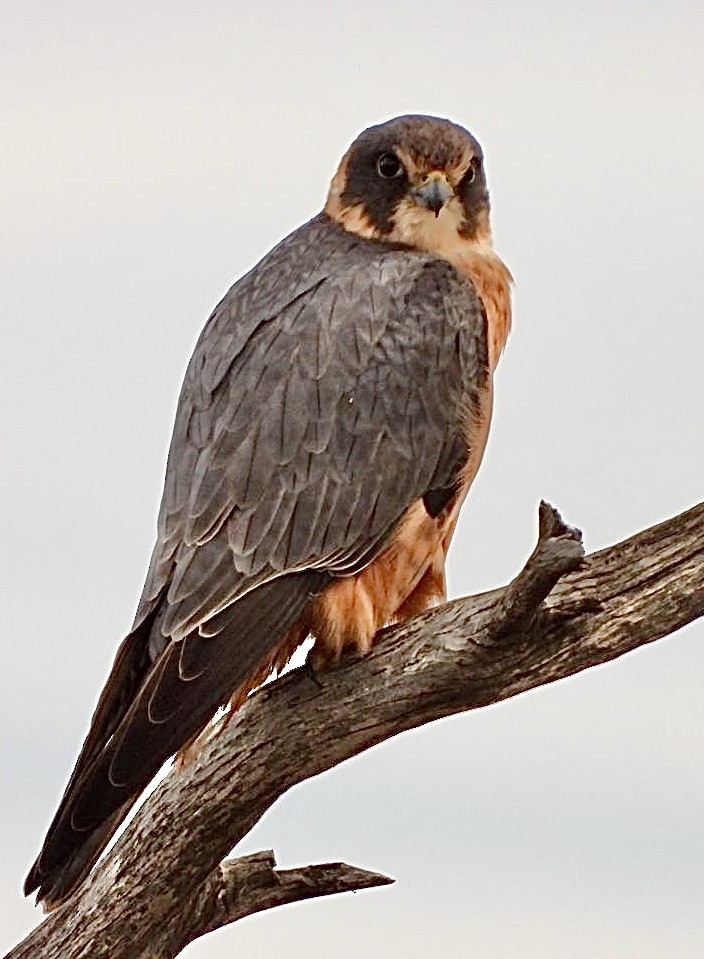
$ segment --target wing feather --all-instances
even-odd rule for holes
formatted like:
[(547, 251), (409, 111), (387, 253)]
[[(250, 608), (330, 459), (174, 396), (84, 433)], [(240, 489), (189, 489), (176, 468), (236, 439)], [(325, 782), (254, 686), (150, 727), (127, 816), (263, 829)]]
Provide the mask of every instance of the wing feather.
[(189, 365), (178, 406), (159, 517), (157, 540), (132, 632), (119, 653), (77, 766), (25, 888), (58, 903), (84, 876), (136, 796), (165, 761), (191, 737), (278, 646), (318, 592), (336, 576), (351, 574), (370, 562), (384, 546), (409, 506), (427, 493), (452, 487), (468, 454), (464, 437), (466, 417), (488, 383), (486, 320), (477, 292), (451, 265), (428, 255), (352, 237), (322, 215), (287, 239), (232, 288), (208, 321)]

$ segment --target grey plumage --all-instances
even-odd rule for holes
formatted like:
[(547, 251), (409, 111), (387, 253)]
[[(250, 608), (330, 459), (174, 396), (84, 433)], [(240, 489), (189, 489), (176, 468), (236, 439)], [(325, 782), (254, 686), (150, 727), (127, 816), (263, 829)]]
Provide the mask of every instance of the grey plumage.
[(487, 380), (483, 312), (473, 288), (453, 267), (435, 257), (358, 239), (321, 216), (285, 240), (234, 286), (208, 320), (189, 365), (179, 402), (159, 520), (159, 535), (135, 623), (135, 628), (167, 596), (161, 630), (172, 639), (180, 638), (247, 590), (285, 570), (317, 568), (336, 573), (353, 570), (359, 554), (382, 540), (412, 500), (430, 488), (446, 485), (466, 451), (462, 437), (466, 408)]
[(284, 637), (314, 596), (335, 577), (355, 573), (380, 552), (409, 505), (427, 493), (452, 488), (467, 457), (466, 421), (488, 383), (486, 317), (473, 285), (445, 260), (399, 246), (359, 239), (321, 215), (283, 241), (229, 291), (207, 322), (188, 367), (177, 410), (158, 525), (158, 537), (132, 631), (121, 647), (72, 777), (41, 852), (24, 886), (52, 903), (63, 899), (87, 872), (131, 804), (163, 762), (191, 737)]

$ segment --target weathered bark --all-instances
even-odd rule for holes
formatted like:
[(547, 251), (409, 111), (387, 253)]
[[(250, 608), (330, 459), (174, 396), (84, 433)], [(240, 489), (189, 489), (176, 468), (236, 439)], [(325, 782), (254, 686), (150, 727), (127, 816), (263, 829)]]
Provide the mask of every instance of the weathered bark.
[(340, 863), (318, 864), (293, 870), (277, 870), (273, 851), (265, 851), (238, 859), (226, 860), (209, 876), (198, 896), (184, 907), (191, 912), (189, 925), (201, 935), (255, 913), (281, 905), (312, 898), (391, 884), (393, 880), (381, 874)]
[(223, 858), (287, 789), (396, 734), (444, 716), (490, 704), (612, 659), (670, 633), (704, 614), (704, 504), (584, 559), (579, 533), (565, 526), (551, 507), (541, 504), (539, 543), (520, 574), (507, 587), (447, 604), (405, 624), (385, 630), (371, 656), (346, 660), (335, 670), (314, 675), (303, 666), (254, 694), (215, 740), (208, 743), (189, 767), (168, 776), (144, 805), (112, 852), (104, 858), (75, 898), (51, 916), (5, 958), (173, 959), (192, 940), (219, 926), (280, 903), (390, 882), (386, 877), (338, 864), (275, 873), (272, 853), (223, 863)]

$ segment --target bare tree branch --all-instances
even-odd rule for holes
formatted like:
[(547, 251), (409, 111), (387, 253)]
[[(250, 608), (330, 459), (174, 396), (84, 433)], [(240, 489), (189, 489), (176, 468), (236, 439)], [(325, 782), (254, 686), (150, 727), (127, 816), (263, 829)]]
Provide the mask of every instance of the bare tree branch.
[(362, 660), (347, 658), (337, 670), (312, 675), (304, 666), (253, 694), (218, 738), (208, 743), (191, 765), (168, 776), (147, 801), (111, 852), (101, 861), (75, 898), (51, 916), (5, 959), (80, 959), (173, 959), (189, 942), (222, 924), (283, 902), (386, 883), (385, 877), (344, 866), (315, 866), (289, 873), (274, 872), (272, 858), (222, 862), (279, 796), (295, 785), (400, 732), (444, 716), (490, 704), (607, 661), (668, 634), (704, 614), (704, 504), (584, 559), (580, 534), (566, 526), (553, 509), (541, 503), (539, 542), (524, 568), (507, 587), (446, 604), (407, 623), (384, 631), (371, 655)]
[(319, 864), (291, 870), (277, 870), (273, 851), (265, 851), (237, 859), (227, 859), (208, 877), (201, 895), (186, 906), (192, 913), (188, 926), (198, 933), (195, 938), (245, 917), (274, 907), (308, 899), (391, 884), (393, 880), (381, 874), (342, 863)]

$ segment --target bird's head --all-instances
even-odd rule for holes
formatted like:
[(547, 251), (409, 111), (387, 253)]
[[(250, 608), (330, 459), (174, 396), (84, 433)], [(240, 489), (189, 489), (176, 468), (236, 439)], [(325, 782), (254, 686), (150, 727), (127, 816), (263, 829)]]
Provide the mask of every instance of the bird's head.
[(468, 131), (446, 119), (410, 115), (396, 118), (368, 129), (358, 136), (342, 159), (330, 187), (325, 212), (348, 231), (366, 238), (398, 243), (456, 260), (461, 250), (473, 247), (478, 252), (490, 249), (489, 200), (480, 145)]

